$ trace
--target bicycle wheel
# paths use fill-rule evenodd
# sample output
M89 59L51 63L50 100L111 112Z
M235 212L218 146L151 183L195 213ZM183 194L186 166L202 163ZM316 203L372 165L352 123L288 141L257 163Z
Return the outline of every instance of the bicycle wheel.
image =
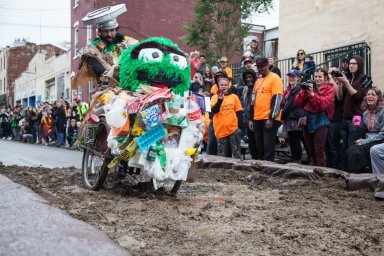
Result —
M111 160L111 158L106 156L106 154L108 151L107 141L107 137L109 133L109 127L105 122L104 118L100 118L100 121L97 128L96 133L96 138L93 149L87 148L84 149L82 164L82 176L83 184L88 188L96 191L100 189L103 185L107 177L109 169L107 167Z

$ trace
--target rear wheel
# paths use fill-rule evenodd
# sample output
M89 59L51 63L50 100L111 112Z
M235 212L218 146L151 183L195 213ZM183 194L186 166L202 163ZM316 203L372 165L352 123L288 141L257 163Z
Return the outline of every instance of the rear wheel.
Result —
M106 157L106 153L108 152L107 139L109 132L109 127L103 118L100 118L99 124L96 130L96 137L95 142L93 148L87 147L84 149L82 165L82 174L83 184L88 188L95 191L101 189L108 175L108 165L112 159L110 157Z

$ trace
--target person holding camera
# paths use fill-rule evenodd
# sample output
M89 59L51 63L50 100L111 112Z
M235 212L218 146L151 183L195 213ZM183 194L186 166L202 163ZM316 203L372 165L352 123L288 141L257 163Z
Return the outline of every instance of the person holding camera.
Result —
M361 132L359 127L355 126L352 121L355 116L363 116L363 110L361 106L364 98L366 95L366 88L364 88L363 84L366 79L364 72L364 62L362 57L354 54L349 61L349 67L346 74L341 73L341 76L338 74L333 77L340 82L336 94L338 100L344 102L343 107L343 119L341 123L341 132L343 147L343 161L342 166L343 170L347 170L347 157L346 152L349 146L353 145L357 139L361 138Z
M310 81L300 84L301 88L295 99L295 105L305 110L306 124L303 130L304 139L310 155L313 159L314 164L317 166L325 166L325 157L324 152L326 141L327 141L328 127L333 116L334 112L334 95L333 84L328 82L328 73L326 69L322 68L315 69L314 82Z
M342 169L341 162L342 164L342 154L339 152L342 152L341 133L341 124L343 117L343 101L339 101L337 97L337 93L339 86L339 81L334 77L341 77L342 73L340 72L340 68L336 66L331 66L328 71L329 82L333 85L334 93L334 113L333 118L330 125L328 129L328 137L325 150L326 158L326 166L337 169Z

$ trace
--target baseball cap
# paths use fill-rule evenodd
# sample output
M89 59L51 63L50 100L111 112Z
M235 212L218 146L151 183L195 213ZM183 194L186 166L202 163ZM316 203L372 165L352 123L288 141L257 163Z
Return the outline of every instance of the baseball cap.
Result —
M256 61L256 66L264 66L269 65L268 59L266 58L258 58Z
M248 58L245 58L243 62L244 64L248 62L252 62L253 64L253 59L250 57L246 57Z
M290 70L287 74L288 75L293 75L297 77L300 77L300 71L296 69L294 69Z

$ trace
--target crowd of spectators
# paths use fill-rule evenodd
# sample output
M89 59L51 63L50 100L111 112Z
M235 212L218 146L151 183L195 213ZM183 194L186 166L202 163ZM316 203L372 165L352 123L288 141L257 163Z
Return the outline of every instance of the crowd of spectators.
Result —
M297 51L291 70L284 75L275 64L276 60L274 56L265 57L258 47L258 42L254 39L249 50L244 53L240 76L237 84L233 84L232 70L228 66L228 60L224 55L211 67L207 64L206 57L196 52L191 53L191 62L196 71L191 78L191 91L211 98L211 112L206 117L208 126L206 140L206 154L241 158L241 145L246 144L252 159L275 161L276 147L279 143L279 136L285 137L283 141L290 149L291 163L306 163L316 166L330 167L354 173L369 172L384 172L384 109L382 105L382 92L372 85L364 73L364 62L361 56L356 55L343 59L338 66L317 68L312 56L306 54L303 48ZM281 77L286 75L288 83L284 86ZM304 148L309 159L304 161L303 156Z
M72 147L76 141L78 128L80 125L84 114L88 107L88 103L83 103L79 100L75 100L72 104L61 98L53 104L46 102L40 104L39 102L36 108L30 106L25 109L23 105L17 105L13 108L2 108L0 112L0 122L1 126L0 133L0 138L3 139L19 141L26 143L34 143L46 145L51 145L61 147Z
M204 114L207 126L203 150L208 154L228 157L241 158L242 147L246 145L252 159L275 161L276 146L283 143L290 148L291 163L306 163L317 166L325 166L356 173L367 172L384 172L384 108L382 104L383 97L381 91L371 83L364 73L364 59L360 56L356 55L343 59L339 66L317 69L312 56L306 54L303 49L298 50L291 70L283 75L275 63L277 59L273 56L265 57L256 39L251 42L251 48L244 54L238 84L234 84L233 73L228 64L228 57L223 56L209 65L205 56L196 51L189 55L191 66L191 77L190 91L210 98L210 111ZM72 104L63 99L59 99L53 105L47 102L40 104L35 108L18 105L12 109L0 109L0 138L39 144L72 147L76 141L78 128L88 105L76 98ZM307 163L303 161L304 148L309 159ZM281 76L287 76L285 91Z

